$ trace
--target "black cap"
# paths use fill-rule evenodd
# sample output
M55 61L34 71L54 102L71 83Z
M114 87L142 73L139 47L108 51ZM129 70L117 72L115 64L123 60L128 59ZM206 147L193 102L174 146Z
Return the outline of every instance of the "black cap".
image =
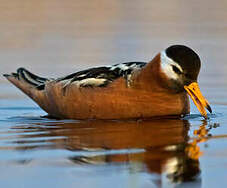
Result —
M186 46L182 45L175 45L168 47L166 50L166 55L180 65L180 66L183 70L184 73L186 77L192 81L196 81L200 70L201 64L199 56L190 48Z

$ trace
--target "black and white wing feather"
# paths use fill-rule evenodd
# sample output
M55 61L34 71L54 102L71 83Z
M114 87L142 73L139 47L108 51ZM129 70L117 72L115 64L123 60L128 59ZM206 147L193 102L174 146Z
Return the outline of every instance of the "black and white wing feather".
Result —
M4 74L4 76L9 77L9 76L13 76L15 78L19 80L22 80L31 86L32 86L40 90L44 89L45 85L46 82L52 80L50 79L45 78L41 77L40 77L30 72L24 68L20 67L22 68L18 68L16 73L6 74Z
M12 73L12 77L13 76L19 80L23 80L30 85L38 89L39 90L44 90L45 88L46 83L50 81L60 82L64 84L64 88L68 87L67 86L72 84L77 86L78 87L104 87L108 85L108 84L121 77L125 78L127 80L130 78L131 74L134 70L136 70L140 69L146 65L146 63L142 62L128 62L130 63L125 63L117 64L110 66L105 66L92 68L77 72L64 77L58 79L46 78L41 77L37 76L23 68L19 68L16 73Z
M78 86L79 87L104 87L118 78L123 77L126 79L128 79L133 71L136 70L140 69L146 65L146 63L142 62L128 62L130 63L125 63L117 64L110 66L97 67L81 71L74 73L62 78L57 79L56 81L59 82L63 82L66 88L69 84L73 84Z

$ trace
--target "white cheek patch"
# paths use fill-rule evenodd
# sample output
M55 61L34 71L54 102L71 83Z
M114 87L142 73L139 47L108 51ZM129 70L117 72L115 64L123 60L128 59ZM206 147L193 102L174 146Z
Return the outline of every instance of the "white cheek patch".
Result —
M177 80L179 79L179 75L173 71L172 65L176 66L181 72L183 72L182 68L179 65L166 55L165 51L161 52L161 71L165 73L168 78L172 79Z

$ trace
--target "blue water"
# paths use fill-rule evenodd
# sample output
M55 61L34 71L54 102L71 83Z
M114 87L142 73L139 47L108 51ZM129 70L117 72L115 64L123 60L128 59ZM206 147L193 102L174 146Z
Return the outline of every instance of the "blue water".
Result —
M38 187L42 186L47 187L158 187L215 187L219 181L219 186L224 187L225 181L227 158L227 129L225 125L226 119L226 106L222 105L213 105L214 114L209 115L209 120L205 121L198 113L194 107L191 114L182 120L168 120L120 121L93 121L57 120L42 118L45 113L32 102L26 98L25 99L9 100L1 100L0 115L1 118L0 123L1 127L0 132L0 166L1 176L0 187Z

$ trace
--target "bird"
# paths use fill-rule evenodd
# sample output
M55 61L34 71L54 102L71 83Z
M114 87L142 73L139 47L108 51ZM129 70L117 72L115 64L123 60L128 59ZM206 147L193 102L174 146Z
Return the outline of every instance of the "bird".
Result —
M80 120L85 119L143 119L169 117L183 117L190 113L190 107L189 96L198 109L202 116L206 119L208 118L206 109L212 114L212 110L208 101L201 93L198 83L198 77L201 66L201 60L197 53L190 48L184 45L172 45L158 53L150 62L129 62L91 68L77 72L58 78L46 78L35 75L24 68L19 68L16 73L6 74L3 75L13 84L33 100L51 117L61 119L76 119Z

